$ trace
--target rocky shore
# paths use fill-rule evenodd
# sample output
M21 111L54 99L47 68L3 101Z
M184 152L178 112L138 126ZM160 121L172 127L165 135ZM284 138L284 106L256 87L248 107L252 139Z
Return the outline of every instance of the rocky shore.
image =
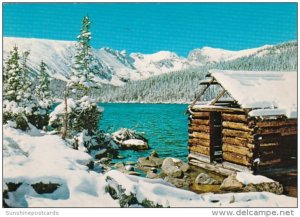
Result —
M119 154L119 150L128 150L141 151L149 149L148 141L142 134L126 128L121 128L121 129L111 134L106 134L106 142L104 146L99 147L95 150L92 149L91 153L95 160L92 165L93 169L100 172L105 173L111 170L117 170L125 174L144 177L152 179L161 179L179 188L193 191L197 193L213 192L217 193L238 192L269 192L277 194L283 194L283 187L280 183L262 176L257 176L247 173L238 172L227 177L212 173L188 164L179 159L170 157L165 158L161 158L157 152L154 149L149 156L141 157L135 162L119 162L123 158Z

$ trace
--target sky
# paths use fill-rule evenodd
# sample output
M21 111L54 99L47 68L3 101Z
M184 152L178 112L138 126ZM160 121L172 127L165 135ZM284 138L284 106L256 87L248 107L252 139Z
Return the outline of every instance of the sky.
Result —
M121 3L99 3L95 4L65 3L29 3L25 4L17 3L3 3L3 36L13 37L39 38L61 40L75 40L80 30L83 16L88 15L91 20L92 44L94 48L108 47L129 52L152 53L163 50L169 50L186 57L191 50L205 46L234 50L238 50L257 47L268 44L276 44L286 41L297 39L297 3L291 3Z

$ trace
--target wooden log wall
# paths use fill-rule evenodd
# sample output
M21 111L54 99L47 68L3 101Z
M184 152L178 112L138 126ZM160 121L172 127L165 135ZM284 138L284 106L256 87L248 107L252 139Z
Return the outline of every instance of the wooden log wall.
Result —
M260 159L259 167L272 166L282 162L283 158L287 158L292 154L289 152L284 150L287 146L286 142L290 144L291 139L286 138L295 138L297 135L297 120L279 118L279 119L259 119L247 117L247 114L235 113L222 113L222 141L223 159L226 161L231 162L250 167L253 166L253 161L258 158ZM297 150L295 141L292 149Z
M249 126L249 121L247 116L245 112L222 112L222 141L223 161L225 161L241 165L248 167L252 167L254 156L256 146L254 142L255 140L252 133L254 129Z
M260 159L259 167L264 167L273 166L279 163L282 163L282 160L289 159L293 154L297 153L297 119L285 119L282 117L278 117L278 119L270 119L266 118L262 119L250 117L248 116L246 111L238 110L225 109L220 111L222 115L222 156L224 161L252 168L255 159ZM190 115L189 122L189 151L194 154L197 154L210 160L211 154L211 146L210 111L206 110L192 110L193 114Z
M210 151L211 153L210 146L210 125L209 127L210 122L209 117L210 117L210 113L206 111L196 111L194 110L189 119L189 125L188 129L189 133L189 138L188 142L189 152L194 154L199 155L203 158L205 158L209 163L210 161Z
M256 122L256 128L255 133L257 136L258 152L261 161L260 164L261 167L267 167L272 166L278 163L286 164L287 160L289 160L292 155L297 152L297 119L285 119L281 118L273 121L272 119L258 120Z

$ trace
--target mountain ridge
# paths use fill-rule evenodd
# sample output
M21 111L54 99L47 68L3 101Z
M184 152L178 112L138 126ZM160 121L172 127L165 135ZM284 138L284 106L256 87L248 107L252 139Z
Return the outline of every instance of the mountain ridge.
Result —
M99 68L100 72L98 76L97 81L102 84L110 84L116 86L121 86L130 81L144 80L151 77L176 71L180 71L195 67L223 62L229 62L240 58L244 58L252 56L261 56L268 55L268 49L277 45L265 45L261 47L236 51L232 51L219 48L213 48L207 46L191 50L187 58L180 56L174 52L168 51L160 51L152 54L132 53L128 54L125 50L120 51L107 47L96 49L92 48L93 53L99 63ZM15 44L21 52L29 50L30 54L28 61L28 65L34 75L38 74L40 61L43 60L49 67L48 75L60 80L67 81L71 73L71 68L72 58L75 53L75 41L69 41L45 39L7 37L3 37L3 58L5 59Z

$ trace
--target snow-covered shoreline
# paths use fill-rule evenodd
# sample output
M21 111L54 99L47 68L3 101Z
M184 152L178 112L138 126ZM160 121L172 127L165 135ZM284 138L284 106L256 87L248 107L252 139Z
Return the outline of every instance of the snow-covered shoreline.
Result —
M11 207L129 207L145 207L149 206L168 207L297 207L297 199L295 198L264 192L238 193L215 194L209 193L200 195L192 192L176 188L170 184L160 179L155 180L123 174L115 169L103 174L89 170L87 165L91 158L89 154L81 151L72 149L58 135L50 135L31 126L31 130L27 132L15 129L7 125L3 125L3 190L9 191L5 200L6 204ZM42 183L46 185L50 183L58 185L57 189L50 193L37 193L33 186L38 183ZM20 186L15 189L9 189L8 183L13 183Z

